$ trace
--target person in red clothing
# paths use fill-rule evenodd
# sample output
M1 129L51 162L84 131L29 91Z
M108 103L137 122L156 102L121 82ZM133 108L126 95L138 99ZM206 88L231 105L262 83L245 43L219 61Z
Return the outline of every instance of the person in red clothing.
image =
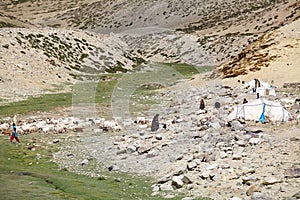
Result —
M15 138L17 142L20 143L17 132L16 131L16 125L17 124L13 123L13 131L10 138L10 142L12 142Z

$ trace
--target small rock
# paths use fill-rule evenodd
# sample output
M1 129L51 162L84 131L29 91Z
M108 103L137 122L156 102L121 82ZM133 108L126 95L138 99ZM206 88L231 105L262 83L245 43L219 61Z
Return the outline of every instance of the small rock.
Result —
M286 169L284 173L285 177L288 178L299 178L300 176L300 168L288 168L290 169Z
M228 164L222 164L220 165L221 169L229 169L230 167L230 165Z
M242 174L245 175L250 173L251 174L255 173L255 169L253 168L243 168L243 170Z
M162 136L159 134L158 134L154 137L158 140L162 140Z
M55 139L54 138L53 143L57 143L61 140L58 139Z
M160 188L159 187L158 185L155 185L152 190L154 192L158 192Z
M111 171L118 171L119 169L119 167L115 165L112 165L108 167L108 170Z
M291 200L296 200L300 199L300 189L298 192L293 195L290 199Z
M116 153L117 155L124 154L127 152L126 149L120 149L122 150L118 150Z
M201 171L200 177L203 179L208 179L210 176L210 171L203 171L202 173Z
M250 186L246 192L247 196L249 196L253 195L254 192L259 192L262 190L257 186L254 185Z
M229 156L228 155L226 152L222 151L220 153L220 158L223 159Z
M260 143L260 138L252 138L249 140L249 144L252 145L256 145Z
M264 179L262 183L264 185L271 185L282 182L282 181L274 177L268 177L264 178Z
M237 197L232 197L228 199L231 200L243 200Z
M179 188L183 187L184 184L181 177L179 176L174 176L172 179L172 186L173 186L178 189Z
M299 137L292 137L291 136L290 141L299 141L300 139Z
M126 153L132 153L136 152L136 148L137 149L134 145L131 145L126 148Z
M83 166L84 165L88 165L89 162L88 159L85 159L79 164Z
M176 176L182 175L183 174L187 171L185 167L181 167L181 170L179 167L177 170L173 175Z
M9 44L6 44L2 45L2 47L8 49L9 48Z
M233 153L232 159L235 160L240 160L242 158L242 154L244 150L244 147L236 147L238 148L234 148Z
M146 156L147 158L151 158L159 155L159 152L157 150L153 149L151 150L150 150Z
M139 154L145 153L150 151L152 147L149 145L150 146L146 145L141 145L137 150Z
M264 194L259 192L254 192L251 197L251 200L269 200L273 198L270 198Z
M213 170L218 168L219 167L218 164L213 164L208 166L207 165L206 170Z
M170 175L166 175L168 176L165 176L159 179L158 182L160 184L166 183L167 182L171 180L171 179Z
M243 184L245 184L250 185L250 184L259 180L259 178L255 176L247 176L242 178Z
M180 200L194 200L196 198L192 197L185 197Z
M192 170L197 167L197 163L193 161L191 163L190 161L187 165L188 170Z
M246 145L246 142L243 140L239 140L238 142L237 140L237 145L243 147L247 146Z
M96 132L96 134L99 133L103 133L103 129L97 128L93 130L95 134Z
M215 130L220 130L222 128L220 124L218 123L220 122L216 122L208 124Z
M41 157L41 155L40 154L36 154L35 158L39 160Z
M183 155L179 155L176 159L177 160L181 160L185 157Z
M286 192L287 191L285 187L280 186L279 191L282 192Z
M231 122L232 130L233 131L239 131L244 129L244 127L239 121L235 120Z
M163 184L162 184L159 186L161 191L173 191L174 190L170 182L168 182Z
M193 179L192 181L191 177L187 176L189 175L184 175L182 179L182 181L186 184L188 184L193 183Z

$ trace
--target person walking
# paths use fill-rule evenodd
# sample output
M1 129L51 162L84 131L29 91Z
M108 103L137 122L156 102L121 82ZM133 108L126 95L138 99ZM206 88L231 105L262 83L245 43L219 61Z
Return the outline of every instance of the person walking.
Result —
M12 126L13 130L10 138L10 142L11 142L15 139L18 143L20 143L16 129L16 125L14 122Z
M201 98L200 103L199 109L204 110L205 108L205 106L204 99L202 99Z

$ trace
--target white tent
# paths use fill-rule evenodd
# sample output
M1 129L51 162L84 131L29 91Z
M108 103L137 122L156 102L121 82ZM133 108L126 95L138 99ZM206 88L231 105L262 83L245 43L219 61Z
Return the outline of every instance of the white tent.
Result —
M259 96L270 96L268 95L272 96L276 96L276 93L274 88L270 87L261 87L257 88L255 93L257 93L255 94L259 93Z
M259 93L259 96L270 96L268 95L276 96L275 88L271 85L266 82L259 80L260 84L260 87L257 87L255 92L253 92L253 88L255 88L255 80L253 80L245 84L245 87L250 89L251 94L252 93L256 93L255 94Z
M230 121L234 119L242 118L246 120L252 120L265 122L267 117L272 121L287 121L291 119L291 114L279 103L266 100L262 98L258 99L255 100L255 101L240 105L238 105L228 116L226 121Z

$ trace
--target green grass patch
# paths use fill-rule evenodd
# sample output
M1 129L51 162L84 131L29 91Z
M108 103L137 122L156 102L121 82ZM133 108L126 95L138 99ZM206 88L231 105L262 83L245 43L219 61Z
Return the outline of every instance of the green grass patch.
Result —
M70 106L72 102L72 94L70 93L61 93L59 94L46 94L39 97L30 97L29 99L17 102L9 103L8 105L4 105L0 106L0 116L8 116L18 114L22 114L31 112L42 111L48 111L57 107L66 106Z
M100 178L81 175L74 173L64 169L60 170L56 164L50 161L53 152L57 151L60 145L67 145L63 143L63 137L71 137L66 135L65 136L32 134L19 136L22 144L10 143L7 136L0 135L0 180L2 184L0 188L0 193L1 199L16 200L49 199L64 199L91 200L95 199L116 200L123 199L127 200L135 199L158 200L163 198L159 196L151 196L151 186L154 182L150 177L140 177L123 173L102 171ZM55 138L60 138L61 142L54 144L50 142ZM36 147L34 151L27 147L35 145ZM178 195L175 199L182 199L183 195ZM40 159L35 158L38 153L40 155Z
M167 64L165 63L161 65L165 65L166 67L170 67L175 70L179 73L184 77L187 78L191 78L193 75L206 72L211 71L214 69L214 66L208 66L198 67L191 65L183 63L169 63Z
M100 109L105 106L105 111L110 106L112 99L112 94L116 88L116 86L120 87L124 87L123 90L124 95L128 94L127 90L131 90L134 86L134 90L129 92L131 96L130 101L131 101L130 108L133 112L140 112L147 111L152 105L160 103L160 102L150 99L157 94L157 89L161 89L156 87L161 83L162 87L167 87L173 85L181 79L191 78L195 74L213 70L214 66L201 67L197 68L191 65L185 64L171 63L173 64L156 64L158 67L157 72L153 72L125 74L122 73L118 74L101 74L98 76L92 76L88 79L95 80L93 81L80 83L73 86L73 91L69 93L51 94L47 94L36 97L32 97L27 100L12 103L0 106L0 116L11 116L17 114L23 114L31 112L46 111L59 107L68 107L78 103L94 103ZM117 85L119 81L124 82ZM108 112L106 116L111 116ZM57 91L61 88L57 87ZM117 98L123 98L122 96Z

